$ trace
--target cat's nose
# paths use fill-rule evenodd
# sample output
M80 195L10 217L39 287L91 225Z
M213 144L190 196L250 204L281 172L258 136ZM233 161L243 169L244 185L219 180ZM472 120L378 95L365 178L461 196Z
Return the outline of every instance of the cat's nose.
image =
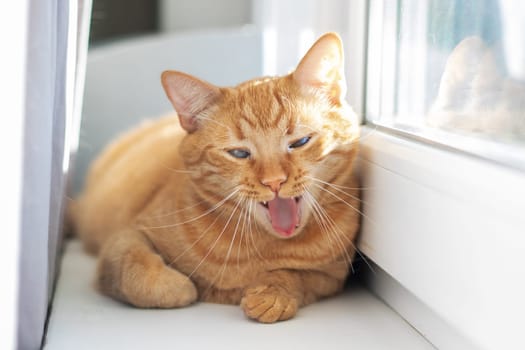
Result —
M261 183L266 186L270 188L273 192L278 193L281 187L282 183L283 183L288 179L284 176L282 176L277 178L265 179L261 180Z

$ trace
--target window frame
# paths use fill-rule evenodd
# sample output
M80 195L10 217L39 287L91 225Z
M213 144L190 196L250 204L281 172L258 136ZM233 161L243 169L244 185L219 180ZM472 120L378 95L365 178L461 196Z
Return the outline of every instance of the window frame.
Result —
M425 110L426 91L417 87L425 86L426 56L426 46L410 52L410 57L405 57L401 62L397 62L399 49L401 55L406 55L406 39L398 40L397 35L403 28L403 24L398 20L399 10L397 1L387 2L369 0L368 5L368 14L370 18L367 41L366 88L366 123L390 132L398 134L403 137L464 153L511 167L525 172L525 145L515 141L509 142L490 139L487 135L464 132L455 133L421 125L416 126L395 120L389 120L397 108L396 120L400 115L404 120L420 120L421 111ZM406 2L407 12L423 15L428 9L427 1ZM404 30L405 35L419 38L415 40L422 43L426 34L423 30L414 33ZM415 19L423 28L428 24L424 20ZM409 98L396 98L396 96L410 96L410 103L405 103ZM396 79L399 80L398 87L396 90ZM419 83L408 82L418 79ZM414 103L418 99L423 102Z
M421 143L369 127L364 126L359 161L363 191L363 219L359 248L366 256L461 334L478 344L501 344L501 340L511 341L511 335L520 333L500 319L513 320L524 308L525 283L515 277L525 275L525 257L519 251L524 246L522 210L525 196L525 178L522 173L496 164ZM499 265L493 261L504 262L505 270L502 274ZM438 343L443 340L430 339ZM485 286L490 277L491 283Z
M372 289L438 347L457 344L459 339L471 348L510 348L523 343L516 321L525 313L525 283L515 276L525 276L525 258L519 248L525 246L523 212L525 193L525 175L515 161L523 156L507 156L516 150L512 147L492 147L492 153L506 151L508 155L499 162L486 159L494 155L480 153L475 140L469 147L457 136L452 144L444 145L436 134L423 137L413 133L393 129L392 125L366 120L362 130L358 163L362 181L363 213L362 228L358 247L383 273L369 273L367 278ZM380 62L377 57L396 57L380 34L396 35L395 20L390 24L382 18L386 2L368 1L368 32L365 86L365 116L369 119L386 112L380 108L394 105L387 86L380 86L381 74L397 74ZM437 330L426 312L414 312L415 305L421 305L449 327L447 331ZM380 17L370 17L371 11L380 12ZM486 149L488 143L480 139ZM504 263L503 272L499 263Z
M0 349L14 349L17 344L16 340L18 316L18 297L20 250L20 236L22 212L21 213L22 201L24 148L23 144L26 85L25 87L26 74L27 40L29 19L28 14L29 4L27 0L12 2L3 2L0 6L0 38L5 50L2 58L0 88L1 95L8 97L3 99L0 108L4 117L0 131L0 155L4 169L9 169L3 172L0 184L0 193L2 193L2 223L3 233L0 248L0 274L3 280L0 292Z

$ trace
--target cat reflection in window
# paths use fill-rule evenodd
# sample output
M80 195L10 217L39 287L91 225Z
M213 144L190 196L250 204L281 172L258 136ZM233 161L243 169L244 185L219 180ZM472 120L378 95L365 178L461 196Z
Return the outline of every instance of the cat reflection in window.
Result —
M484 135L498 140L513 141L521 140L525 142L525 85L521 82L512 79L505 75L499 67L493 49L487 46L479 37L472 36L464 39L454 48L447 61L441 80L438 94L428 113L427 122L429 126L457 132L466 132Z

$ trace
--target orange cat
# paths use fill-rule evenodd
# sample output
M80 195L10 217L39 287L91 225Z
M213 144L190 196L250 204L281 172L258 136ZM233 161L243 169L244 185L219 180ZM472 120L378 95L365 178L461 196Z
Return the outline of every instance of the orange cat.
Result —
M358 228L359 212L358 188L353 175L353 161L357 152L358 124L356 116L344 100L345 90L342 44L337 34L330 33L321 37L308 52L293 73L282 77L255 79L231 88L217 87L180 72L167 71L162 74L162 84L178 115L152 121L124 135L111 144L93 164L84 190L74 205L73 217L76 229L89 252L98 253L97 286L101 292L139 307L181 307L199 300L223 303L240 304L247 316L262 322L273 322L293 317L299 307L339 292L349 271L349 264L355 252L353 242Z

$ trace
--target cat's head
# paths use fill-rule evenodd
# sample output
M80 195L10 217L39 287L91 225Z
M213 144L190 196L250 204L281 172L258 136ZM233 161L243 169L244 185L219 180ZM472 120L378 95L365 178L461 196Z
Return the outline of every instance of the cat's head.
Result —
M181 125L188 133L181 146L181 154L193 180L196 190L211 201L228 207L249 220L254 219L271 234L280 238L289 238L299 234L314 210L323 210L317 208L322 184L334 180L340 172L350 167L355 151L358 134L358 122L356 116L344 100L346 89L343 67L343 51L341 42L337 34L329 33L321 37L306 54L294 72L283 77L255 79L231 88L217 87L186 74L174 71L163 72L162 84L179 117Z

